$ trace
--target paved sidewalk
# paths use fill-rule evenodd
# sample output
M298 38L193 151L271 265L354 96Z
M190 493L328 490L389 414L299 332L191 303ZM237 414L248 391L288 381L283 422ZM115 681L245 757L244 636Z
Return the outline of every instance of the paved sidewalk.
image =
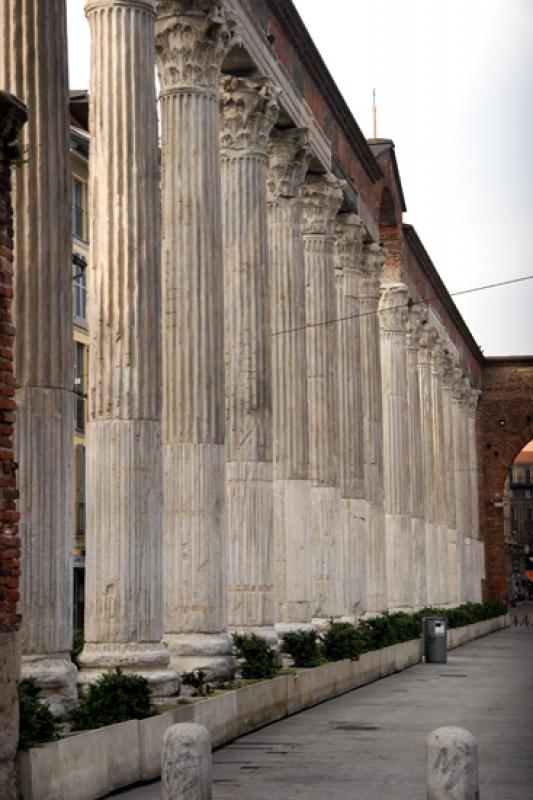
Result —
M533 628L520 628L501 631L450 652L447 665L420 665L344 695L241 738L214 753L214 772L213 800L389 800L425 800L425 738L430 731L443 725L458 725L471 731L478 740L480 750L481 800L526 800L533 797ZM120 800L160 800L160 783L119 793Z

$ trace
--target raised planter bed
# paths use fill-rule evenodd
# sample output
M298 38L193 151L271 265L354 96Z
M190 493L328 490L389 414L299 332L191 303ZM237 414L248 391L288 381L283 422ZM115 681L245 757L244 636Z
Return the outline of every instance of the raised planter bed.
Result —
M70 736L17 755L22 800L95 800L118 788L140 781L153 779L160 775L161 742L165 730L175 723L192 721L204 725L210 732L215 748L265 725L419 663L422 659L422 640L414 640L362 655L359 661L341 661L283 676L234 690L140 721L135 720ZM509 625L505 615L493 619L449 631L449 650Z

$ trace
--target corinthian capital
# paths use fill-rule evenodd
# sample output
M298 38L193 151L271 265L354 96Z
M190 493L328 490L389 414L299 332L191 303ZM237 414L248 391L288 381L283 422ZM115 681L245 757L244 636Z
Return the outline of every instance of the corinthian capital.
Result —
M408 287L402 283L386 283L381 286L380 293L379 316L381 333L405 333L408 316Z
M268 191L271 198L280 197L294 198L300 196L305 178L312 155L312 151L308 144L308 130L304 128L274 129L271 133L268 145L269 168L267 183Z
M363 272L363 277L360 290L362 298L372 298L377 301L379 298L380 278L387 253L386 249L381 247L378 244L373 243L366 245L363 249L361 259L361 264Z
M337 215L335 230L336 236L336 247L335 258L336 268L345 272L349 270L353 270L358 272L362 271L360 260L362 252L365 233L365 226L361 219L358 215L351 213L346 213Z
M406 340L406 346L418 349L423 328L426 320L423 308L418 303L410 307L408 315L406 331L407 335Z
M236 23L221 3L214 0L157 0L156 38L156 55L162 95L188 89L216 91L222 62L232 43Z
M247 151L266 154L269 135L276 121L279 111L277 99L279 91L267 77L245 78L224 75L220 81L221 95L220 99L221 119L221 147L223 151Z
M330 173L326 174L314 174L308 175L304 185L304 235L334 236L335 219L342 203L345 181L340 180Z
M474 417L476 410L479 398L481 394L481 390L474 388L469 388L466 393L466 400L468 413Z

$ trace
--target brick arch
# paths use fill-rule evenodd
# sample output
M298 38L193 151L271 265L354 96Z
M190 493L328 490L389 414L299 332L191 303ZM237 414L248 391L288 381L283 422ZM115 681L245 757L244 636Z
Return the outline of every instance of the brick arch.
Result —
M482 391L478 409L478 446L480 501L480 534L485 543L486 571L484 594L487 599L506 599L505 555L503 527L503 508L501 504L507 471L522 448L533 439L533 357L506 358L489 358L485 360L481 382Z

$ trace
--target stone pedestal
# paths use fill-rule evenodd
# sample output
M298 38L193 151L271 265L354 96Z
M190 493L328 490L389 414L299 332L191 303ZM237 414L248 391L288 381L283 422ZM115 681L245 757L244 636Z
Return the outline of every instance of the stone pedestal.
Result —
M76 700L76 670L69 655L72 644L72 570L71 555L73 528L72 412L73 402L71 240L71 178L69 160L69 126L66 9L64 0L35 0L31 3L3 0L0 10L0 87L18 96L27 106L30 114L20 142L23 164L13 172L15 299L17 403L15 458L19 465L18 478L20 523L19 530L23 551L19 611L22 615L21 644L23 677L35 677L55 716L61 716Z
M385 258L383 251L375 243L364 247L362 258L363 275L360 285L361 376L363 392L364 454L366 496L368 501L367 595L366 609L368 615L375 615L387 610L385 527L383 499L383 435L381 361L378 312L380 276Z
M254 631L275 643L273 507L272 422L269 278L266 181L267 177L267 141L278 114L277 93L266 79L249 79L224 76L221 82L221 145L222 217L225 294L226 436L226 517L228 529L229 563L228 619L231 630Z
M342 497L341 508L341 521L343 533L343 566L344 605L343 618L352 622L366 612L366 551L368 540L368 512L365 494L364 452L363 397L361 371L360 302L359 297L362 272L361 258L365 228L359 217L354 214L341 214L337 216L335 257L337 306L338 398L339 449L339 478Z
M307 378L305 314L305 276L302 231L302 187L311 155L307 142L307 131L302 129L273 130L268 147L269 165L267 182L268 190L272 371L273 489L273 513L275 580L275 626L278 633L301 628L309 628L313 613L312 553L310 539L310 482L308 478L309 434L307 407Z
M219 78L221 62L231 45L233 23L214 0L171 0L159 3L156 30L156 55L161 88L162 166L163 313L163 438L164 456L165 640L169 645L172 666L179 671L200 667L212 677L228 677L233 671L230 639L227 633L226 582L227 543L225 521L224 384L224 298L222 251L219 137Z
M308 175L304 188L304 237L307 339L306 343L309 428L309 477L312 483L310 496L314 591L314 620L318 627L324 626L329 618L340 618L344 613L343 572L342 564L343 542L340 509L341 492L339 486L337 380L337 336L336 325L329 322L336 319L336 303L334 263L335 229L335 218L341 204L343 183L329 175Z
M87 434L87 541L85 646L79 658L82 687L116 666L146 676L155 695L170 695L178 689L177 675L169 668L169 655L163 641L162 473L160 382L161 373L160 336L159 225L156 101L154 79L154 33L155 3L151 0L87 0L86 11L91 30L91 187L91 257L89 273L89 415ZM121 114L110 114L110 108L121 108Z

